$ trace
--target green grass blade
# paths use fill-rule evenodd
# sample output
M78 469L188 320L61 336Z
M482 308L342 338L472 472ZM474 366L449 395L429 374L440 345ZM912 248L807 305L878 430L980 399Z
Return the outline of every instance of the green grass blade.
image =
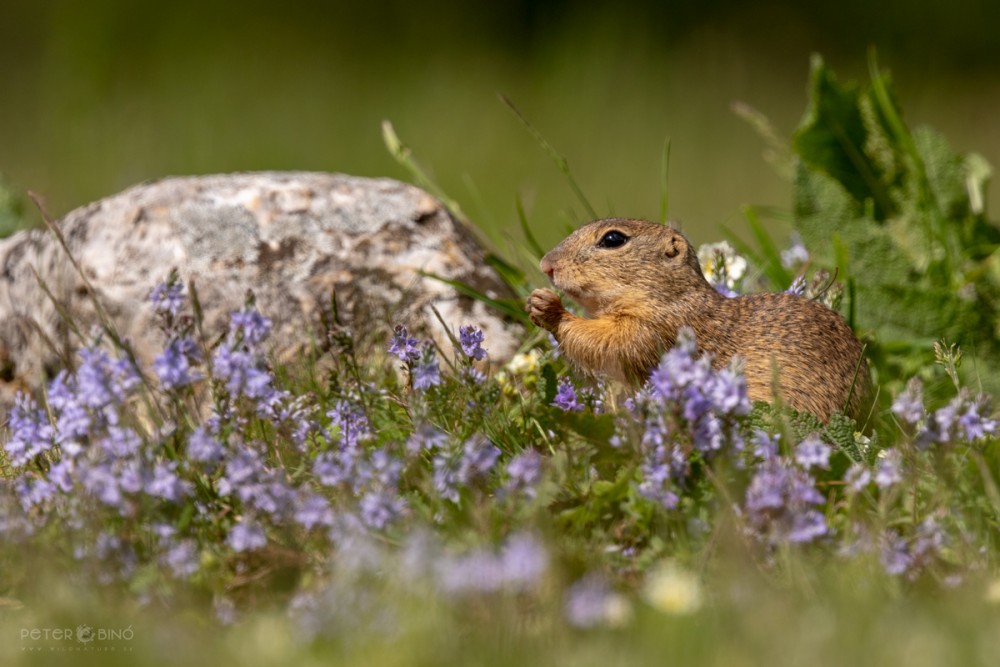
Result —
M742 210L759 249L755 250L739 238L730 230L723 226L723 231L737 250L754 261L775 288L780 289L785 289L791 284L793 277L789 271L782 265L780 251L761 221L757 211L754 207L748 206Z
M559 170L564 174L571 188L591 218L596 219L600 217L588 200L570 170L567 159L558 152L530 122L512 101L503 94L499 94L500 99L511 111L554 162Z
M390 121L384 120L382 124L383 140L388 151L393 158L410 173L419 186L427 190L438 199L459 219L467 224L469 221L457 201L449 196L426 172L413 156L410 148L400 140Z
M534 254L536 260L540 260L545 253L543 249L532 232L529 226L521 197L518 195L515 199L515 205L521 229L529 248Z
M460 293L476 300L504 315L524 325L528 325L530 321L522 303L518 301L507 299L495 299L490 297L461 281L450 279L427 271L419 271L418 274L437 280L450 286Z

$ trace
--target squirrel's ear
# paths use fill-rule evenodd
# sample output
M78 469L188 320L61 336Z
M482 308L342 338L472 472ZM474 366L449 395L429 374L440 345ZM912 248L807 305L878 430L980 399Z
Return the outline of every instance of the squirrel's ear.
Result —
M665 243L665 255L669 258L673 258L686 251L686 241L683 236L676 232L668 233Z

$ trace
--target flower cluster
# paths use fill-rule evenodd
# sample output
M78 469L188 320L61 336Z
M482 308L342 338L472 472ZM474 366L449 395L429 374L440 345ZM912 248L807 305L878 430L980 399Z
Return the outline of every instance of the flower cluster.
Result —
M571 412L576 412L583 411L585 406L578 398L576 390L571 380L567 377L562 377L559 381L557 392L553 400L552 405L564 411Z
M362 445L373 437L367 417L359 407L353 406L346 401L339 401L327 414L338 429L339 439L332 448L319 453L313 461L313 473L319 482L328 487L349 490L352 495L359 498L358 509L363 524L374 529L381 529L402 516L405 506L398 489L403 463L386 448L366 448Z
M475 361L480 361L486 358L487 352L482 346L484 339L484 335L481 330L471 325L466 325L461 327L459 333L460 343L462 350L466 356Z
M824 516L817 508L825 502L806 468L825 461L829 454L829 449L817 439L810 438L799 445L794 461L779 455L769 457L759 465L746 491L745 514L747 525L754 535L771 545L787 542L796 543L810 542L828 533L829 529Z
M203 366L207 356L182 326L183 290L176 282L159 285L150 296L155 311L164 315L165 347L151 365L159 385L145 384L129 353L114 356L97 340L80 350L77 369L61 371L48 386L46 410L22 394L11 415L11 436L3 448L17 469L8 487L14 491L24 514L23 520L5 520L2 525L30 531L54 521L64 523L76 554L116 561L121 570L108 576L127 576L135 563L135 553L126 535L136 536L127 522L140 521L139 536L150 533L151 556L177 578L188 578L198 570L202 550L216 548L214 539L221 531L233 552L255 550L267 544L269 526L297 524L309 529L328 523L328 501L303 486L292 483L284 467L273 462L268 444L245 433L249 418L234 401L246 397L251 414L266 417L276 433L288 428L292 441L302 447L309 433L318 431L305 400L275 388L273 376L265 369L261 347L270 332L270 321L250 309L233 313L229 333L212 357L212 375L219 388L203 422L187 430L164 418L154 407L179 399L179 393L209 376ZM185 512L190 518L182 529L172 525L169 518ZM92 522L110 526L93 535L88 528ZM121 518L108 524L107 513Z
M988 416L991 410L991 401L989 395L985 394L974 396L965 388L961 388L957 396L946 405L929 414L924 409L922 384L918 378L912 378L904 391L899 394L892 405L892 411L895 416L910 427L916 429L915 441L919 447L923 448L963 441L972 442L996 435L998 431L998 421Z
M456 503L460 501L460 491L470 485L477 479L485 477L492 471L500 456L500 450L483 436L477 434L468 439L459 447L443 447L433 457L434 487L443 499Z
M676 485L683 484L688 474L692 453L709 459L726 450L739 451L744 447L738 426L739 419L749 413L750 405L744 378L730 367L716 372L708 356L698 354L693 332L685 327L680 331L675 347L665 353L659 365L654 369L646 386L628 402L631 418L619 426L627 430L629 421L637 420L642 428L641 451L643 455L639 488L641 494L670 508L675 507L678 500Z
M426 342L421 346L417 339L411 337L405 326L397 324L388 349L389 353L404 362L407 371L409 375L411 387L415 390L425 390L441 384L441 374L434 346L431 342Z
M749 265L745 258L736 253L735 249L727 241L717 243L705 244L699 247L697 256L706 280L722 294L728 297L736 297L739 293L739 288Z

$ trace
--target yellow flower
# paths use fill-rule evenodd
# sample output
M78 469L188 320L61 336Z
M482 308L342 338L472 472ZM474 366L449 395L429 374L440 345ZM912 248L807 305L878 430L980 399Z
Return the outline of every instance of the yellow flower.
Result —
M649 573L645 583L644 596L648 603L655 608L666 613L678 615L688 614L698 610L702 603L702 594L701 585L695 574L670 561L665 561Z

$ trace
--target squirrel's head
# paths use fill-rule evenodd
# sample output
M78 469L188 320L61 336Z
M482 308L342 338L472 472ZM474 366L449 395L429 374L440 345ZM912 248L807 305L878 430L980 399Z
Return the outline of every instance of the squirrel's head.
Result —
M712 290L704 278L695 252L686 238L676 229L652 222L628 219L606 219L593 222L578 229L542 258L539 266L556 287L564 291L594 316L611 310L640 307L653 301L669 302L694 290Z

